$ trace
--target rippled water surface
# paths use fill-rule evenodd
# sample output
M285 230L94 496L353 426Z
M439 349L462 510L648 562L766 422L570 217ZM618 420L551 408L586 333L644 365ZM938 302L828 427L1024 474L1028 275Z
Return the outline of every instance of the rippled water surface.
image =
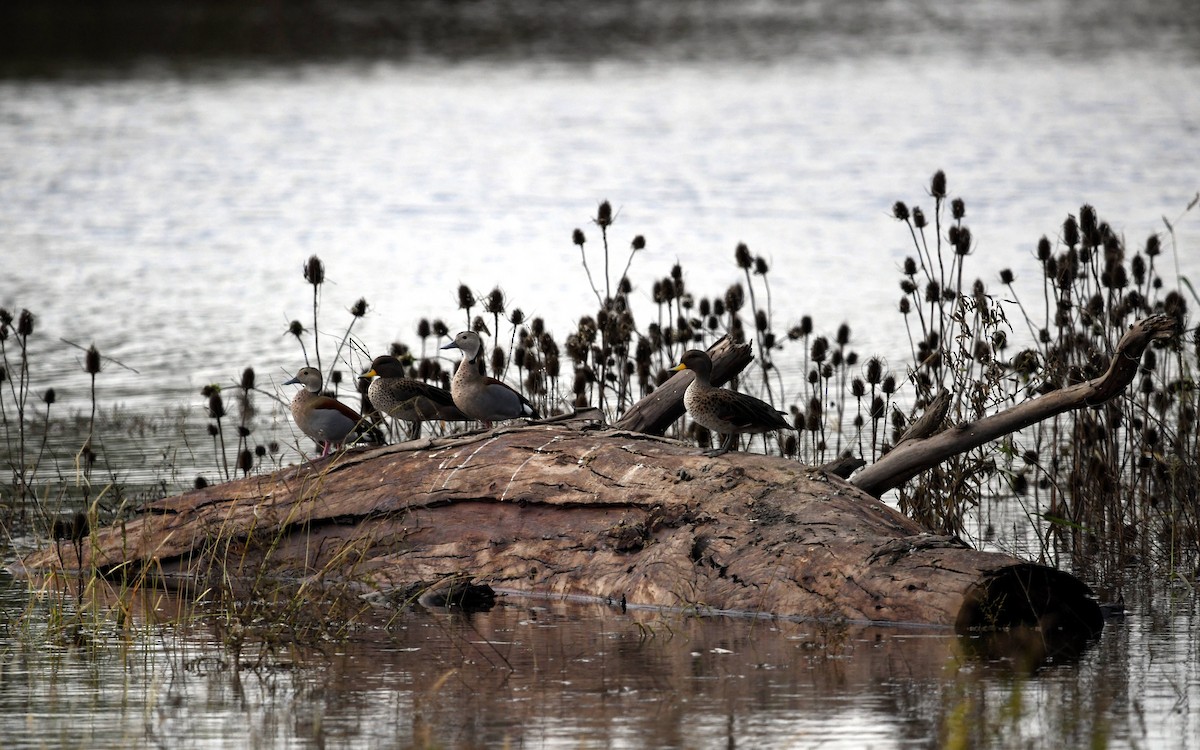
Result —
M398 339L420 350L414 327L421 317L465 325L455 294L460 283L482 295L494 287L561 338L597 305L571 230L585 231L588 268L599 286L623 270L634 234L647 239L630 272L639 323L654 319L650 288L678 262L695 296L716 296L741 278L732 256L739 241L766 259L776 329L812 314L821 333L848 321L857 350L903 359L909 343L897 307L899 265L912 250L906 229L890 217L895 200L930 208L928 177L944 168L977 243L966 270L996 288L1000 269L1013 269L1022 301L1041 313L1034 245L1087 202L1134 248L1162 232L1166 281L1200 278L1200 228L1184 208L1200 188L1200 20L1193 2L901 2L721 3L405 4L401 18L366 5L333 20L317 51L300 32L218 39L144 34L126 23L124 45L74 35L72 16L39 28L61 68L28 58L38 35L10 36L0 85L0 306L38 315L28 360L37 403L30 443L44 450L47 482L73 482L92 404L80 347L93 343L109 359L96 381L104 480L152 496L220 473L202 414L201 385L232 384L251 365L262 389L254 439L285 444L263 467L296 460L288 417L267 399L305 358L287 323L312 324L312 296L300 267L314 253L326 262L319 345L327 363L350 324L349 306L365 297L371 310L353 326L342 369L356 371ZM0 734L3 746L258 747L1193 747L1200 744L1196 598L1186 591L1127 592L1128 613L1078 656L1035 666L945 633L635 613L513 600L470 619L407 610L322 645L250 637L239 651L226 630L155 624L169 615L147 604L123 636L113 609L78 634L56 629L51 599L30 599L24 581L0 580ZM592 216L605 198L618 210L607 269ZM41 423L46 387L58 392L52 420ZM790 378L801 369L787 349L775 359Z
M744 63L726 59L663 63L515 61L336 64L224 69L192 77L157 75L78 80L0 80L0 238L6 263L0 304L39 314L34 376L74 406L87 399L87 381L62 339L97 348L135 371L112 367L97 381L99 397L149 413L197 399L200 384L233 381L246 365L276 380L293 372L303 353L285 330L291 319L311 324L312 300L300 267L314 253L327 263L321 348L328 358L351 320L346 310L361 296L371 311L352 331L365 350L378 354L396 339L418 347L414 325L422 316L464 326L454 291L463 282L482 295L499 285L509 301L562 336L596 305L571 230L584 228L592 273L603 288L599 230L588 222L602 198L617 207L609 274L615 282L636 233L648 242L629 272L643 321L651 317L650 286L678 262L695 296L718 296L740 277L732 252L739 241L770 261L773 313L780 330L809 314L826 333L848 321L859 350L898 357L908 349L902 320L895 312L899 263L913 251L905 229L889 216L896 199L931 209L926 186L935 169L947 170L951 194L964 197L977 249L966 270L994 286L1000 268L1012 268L1030 299L1040 297L1033 247L1085 201L1136 247L1180 215L1197 188L1191 149L1200 115L1195 63L1128 50L1092 60L1046 54L793 56ZM1179 271L1196 276L1196 222L1179 225Z
M48 636L37 604L20 626L9 625L0 642L0 709L7 747L81 746L170 747L568 747L572 748L863 747L1190 747L1200 740L1200 725L1187 707L1197 698L1197 661L1185 633L1197 624L1194 605L1166 613L1136 615L1114 624L1080 656L1031 666L1015 651L938 631L619 612L612 608L511 599L489 612L468 617L405 609L380 615L378 623L313 646L260 622L257 636L213 624L183 631L146 624L126 632L106 621ZM179 614L192 606L166 597L138 620ZM24 587L3 581L7 606L23 607Z

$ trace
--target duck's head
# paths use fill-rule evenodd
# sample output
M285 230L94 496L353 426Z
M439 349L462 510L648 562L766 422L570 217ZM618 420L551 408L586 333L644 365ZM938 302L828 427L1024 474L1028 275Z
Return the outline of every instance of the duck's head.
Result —
M457 348L461 350L467 360L474 361L482 349L482 341L479 335L472 331L463 331L456 335L451 342L441 347L444 351L446 349Z
M314 393L319 393L323 383L323 379L320 371L312 367L302 367L293 378L283 383L284 385L295 384L303 384L307 390Z
M373 360L369 369L362 373L362 377L366 378L383 377L394 378L405 377L405 372L404 367L396 357L389 355L382 355Z
M673 371L692 370L696 372L698 376L702 376L706 377L711 374L712 366L711 359L707 352L700 350L693 349L686 352L682 355L681 363L670 369Z

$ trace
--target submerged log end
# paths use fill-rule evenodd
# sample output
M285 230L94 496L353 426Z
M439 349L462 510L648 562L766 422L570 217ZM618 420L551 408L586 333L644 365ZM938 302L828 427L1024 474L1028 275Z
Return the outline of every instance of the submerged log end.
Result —
M1063 634L1080 634L1090 637L1099 634L1103 627L1103 614L1089 589L1082 581L1062 571L1035 564L1017 564L991 571L970 587L966 593L955 624L956 632L963 633L986 630L991 631L1023 627L1039 629L1047 638Z

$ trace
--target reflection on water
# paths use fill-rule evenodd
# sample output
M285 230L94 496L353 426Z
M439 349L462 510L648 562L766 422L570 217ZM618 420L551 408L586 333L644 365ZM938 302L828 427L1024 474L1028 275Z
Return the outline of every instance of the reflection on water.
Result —
M1189 712L1174 713L1147 727L1136 716L1169 690L1185 701L1199 688L1195 660L1177 649L1182 625L1196 625L1196 611L1181 612L1168 629L1140 620L1114 626L1076 661L1030 667L1013 654L981 653L973 642L940 631L680 616L510 598L491 611L468 616L411 610L379 613L377 623L315 644L294 642L278 631L266 645L250 633L273 629L270 623L234 628L201 625L177 631L152 621L176 617L191 606L156 593L135 616L131 631L120 631L108 612L95 623L47 637L49 601L34 603L19 620L24 587L5 580L3 595L8 618L0 647L0 720L6 747L72 746L197 747L218 743L250 746L425 747L919 747L1076 747L1133 740L1156 747L1184 747L1200 738ZM1134 640L1155 657L1146 670L1125 658Z

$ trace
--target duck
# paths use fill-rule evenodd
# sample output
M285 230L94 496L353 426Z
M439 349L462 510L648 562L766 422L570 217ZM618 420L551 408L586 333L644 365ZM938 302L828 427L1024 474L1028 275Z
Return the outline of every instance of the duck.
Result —
M681 361L672 371L692 370L695 378L684 394L684 407L695 422L715 433L725 435L719 448L705 451L703 455L718 456L728 452L737 442L739 435L759 433L782 429L797 429L786 420L786 414L754 396L715 386L711 384L712 362L708 353L701 350L689 350L682 355Z
M372 379L367 394L369 401L379 412L388 417L413 423L412 437L419 436L421 422L427 420L464 421L469 419L455 404L449 391L418 380L405 377L405 368L395 356L384 355L375 358L361 377Z
M481 337L473 331L464 331L457 334L451 342L441 347L442 350L457 348L464 353L451 383L451 395L456 406L468 417L481 422L489 429L495 421L526 417L534 419L541 418L534 406L519 392L499 380L482 374L479 370L478 361L483 351L483 343Z
M336 399L321 394L323 380L320 370L307 366L300 369L294 377L282 384L286 385L297 384L303 385L290 402L290 409L294 420L302 432L322 445L322 457L326 456L347 439L363 421L360 414Z

